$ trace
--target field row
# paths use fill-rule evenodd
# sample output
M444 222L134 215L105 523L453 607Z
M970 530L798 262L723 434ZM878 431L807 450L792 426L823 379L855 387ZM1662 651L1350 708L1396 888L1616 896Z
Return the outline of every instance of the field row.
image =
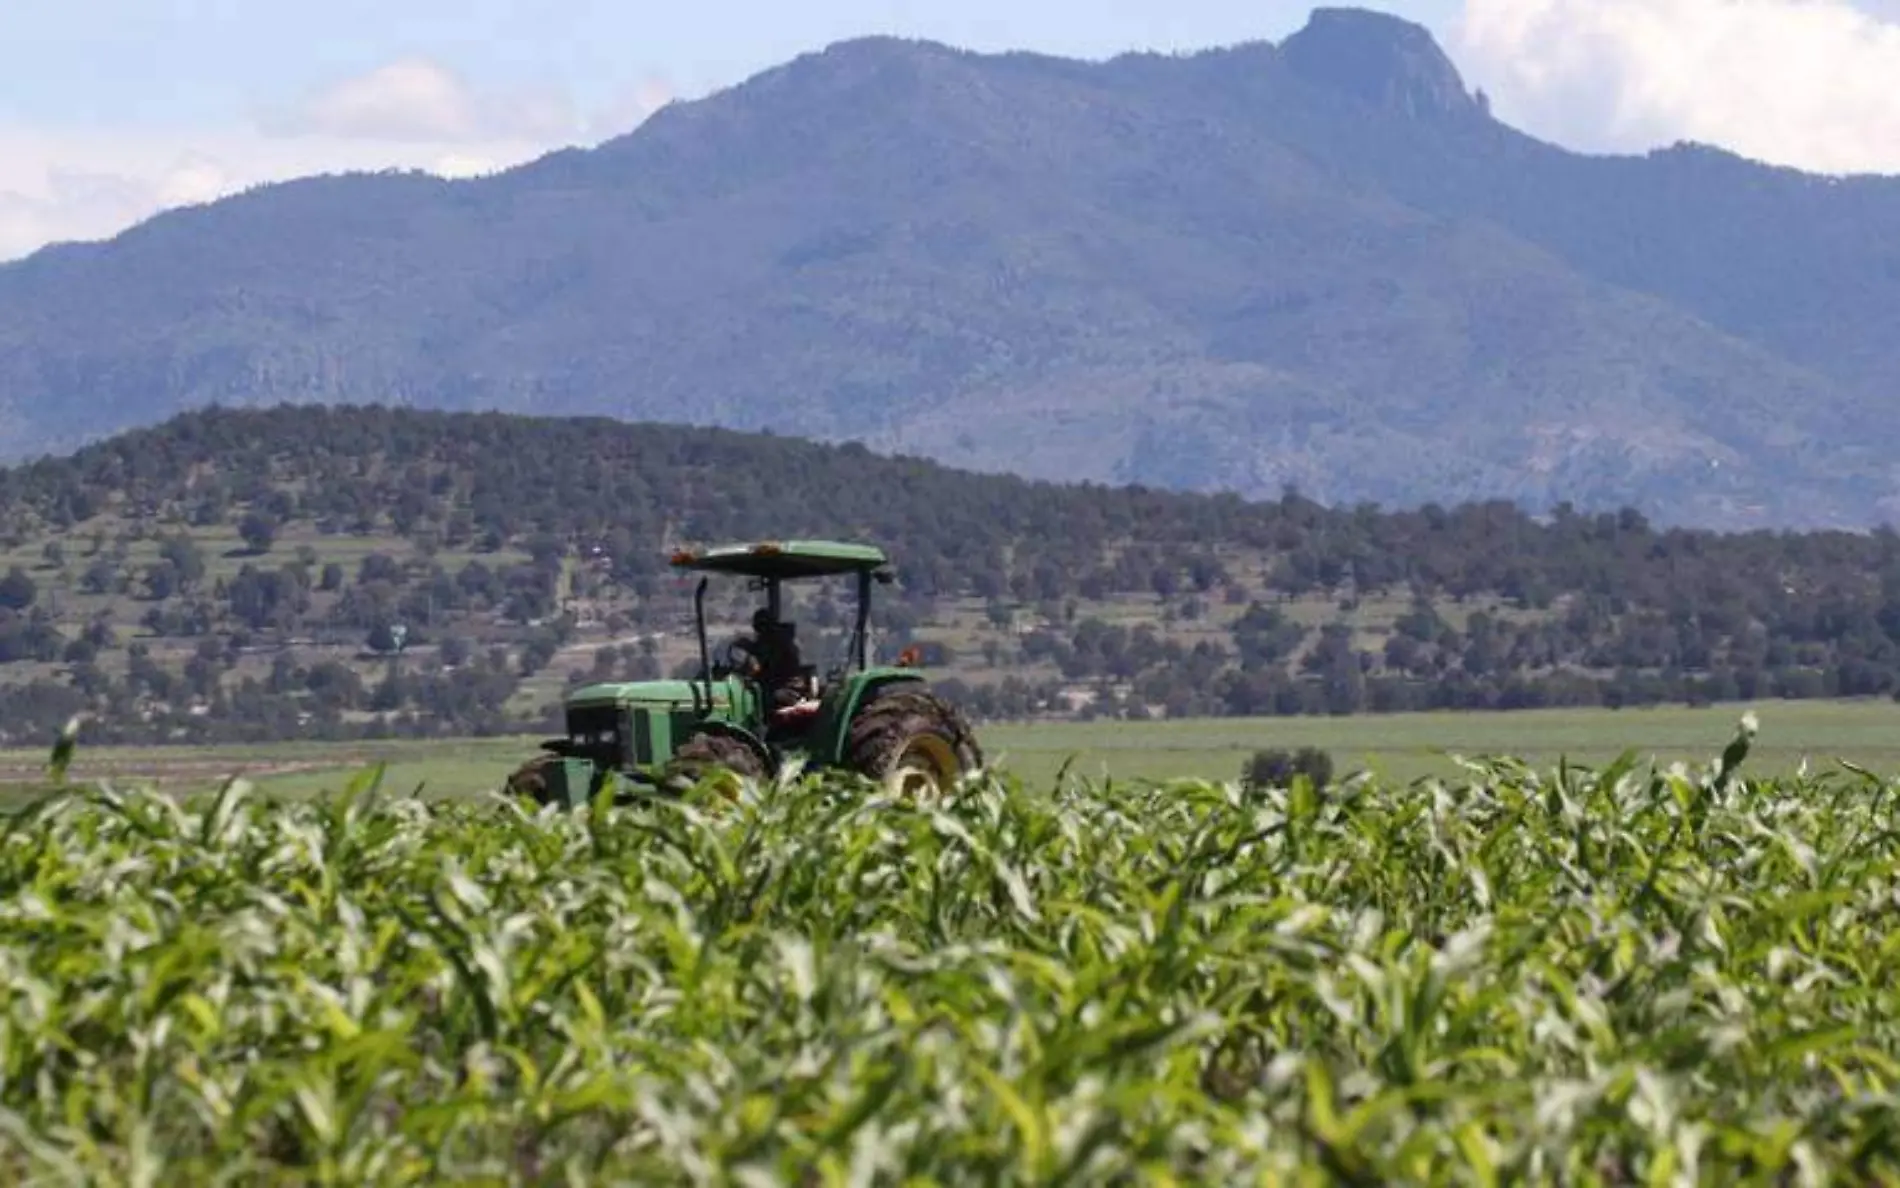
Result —
M1035 724L984 723L979 733L991 764L1034 784L1046 783L1065 768L1087 778L1147 779L1236 779L1246 758L1259 748L1316 746L1331 753L1339 776L1363 769L1394 782L1457 772L1456 756L1507 755L1544 765L1560 758L1601 765L1628 749L1664 762L1698 760L1720 746L1744 711L1756 713L1763 724L1752 767L1766 774L1794 774L1803 767L1828 768L1843 760L1877 772L1900 773L1900 705L1882 699L1852 702L1794 701L1712 707L1250 719ZM311 795L334 789L347 772L373 762L386 763L389 785L443 795L475 795L496 787L513 767L534 751L538 738L524 737L364 744L300 744L215 748L98 748L82 744L70 775L81 782L103 777L151 780L168 787L209 787L236 773L287 795ZM33 782L45 765L44 750L0 751L0 782Z

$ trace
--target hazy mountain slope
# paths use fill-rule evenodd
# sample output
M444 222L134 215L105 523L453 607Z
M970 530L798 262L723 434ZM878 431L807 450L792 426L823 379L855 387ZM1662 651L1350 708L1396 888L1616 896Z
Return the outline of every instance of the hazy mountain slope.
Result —
M1854 522L1892 513L1894 429L1865 386L1899 339L1876 333L1899 291L1838 251L1791 263L1787 246L1739 251L1790 222L1900 220L1900 199L1877 187L1791 188L1808 206L1736 198L1729 225L1669 254L1646 249L1698 218L1668 201L1679 164L1576 159L1491 122L1422 30L1387 18L1328 11L1284 46L1250 45L1188 58L1132 57L1097 65L869 38L806 56L707 100L667 109L631 136L472 183L390 175L299 182L160 217L106 245L58 248L0 271L0 438L10 453L65 446L207 401L365 400L634 417L866 440L969 466L1049 477L1272 492L1289 479L1320 498L1408 503L1499 495L1642 507L1660 517L1718 524ZM1827 325L1835 350L1804 349L1813 304L1736 302L1768 267L1807 269L1792 287L1815 294L1852 282L1864 309ZM1729 188L1795 185L1755 169ZM1564 178L1615 201L1561 196Z
M1641 156L1592 156L1568 152L1489 118L1425 30L1380 14L1321 8L1310 25L1280 47L1281 72L1256 70L1230 52L1202 55L1193 71L1157 71L1132 58L1110 66L1147 83L1165 102L1195 104L1223 119L1271 121L1274 136L1347 184L1362 185L1446 217L1484 219L1551 251L1576 270L1605 282L1662 296L1705 320L1823 373L1891 396L1900 348L1900 177L1834 177L1763 165L1711 146L1682 144Z

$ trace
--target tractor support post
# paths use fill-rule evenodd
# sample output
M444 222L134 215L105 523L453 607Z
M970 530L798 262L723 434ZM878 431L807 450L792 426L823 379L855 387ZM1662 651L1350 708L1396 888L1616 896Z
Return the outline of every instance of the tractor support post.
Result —
M861 570L857 576L857 588L858 602L855 639L856 649L855 662L860 671L868 666L868 626L870 610L872 579L871 574L868 570Z
M712 671L704 608L704 599L710 578L702 576L695 590L694 603L696 631L701 661L701 674L705 687L705 706L709 711L713 703Z

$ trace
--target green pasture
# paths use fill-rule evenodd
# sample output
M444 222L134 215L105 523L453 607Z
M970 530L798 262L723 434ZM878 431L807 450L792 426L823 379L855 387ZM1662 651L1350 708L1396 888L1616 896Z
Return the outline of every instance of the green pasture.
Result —
M1631 748L1646 760L1703 762L1721 750L1743 712L1756 712L1762 729L1748 768L1756 775L1791 774L1805 762L1817 770L1845 760L1885 775L1900 775L1900 705L1882 700L1846 702L1774 701L1696 708L1375 715L1334 718L1205 719L1153 722L983 723L979 735L992 762L1035 784L1048 783L1065 767L1089 779L1235 778L1247 756L1259 748L1315 746L1330 752L1340 775L1364 768L1397 782L1457 773L1454 756L1508 755L1546 766L1562 756L1581 764L1602 764ZM278 744L248 747L139 749L88 746L82 737L71 779L153 780L184 790L213 787L228 775L242 774L282 795L316 795L339 786L344 773L374 762L386 763L386 786L433 795L473 795L494 787L537 745L534 737L364 744ZM44 750L0 752L9 783L33 781Z
M1542 767L1565 757L1576 763L1603 765L1627 750L1661 761L1707 762L1727 743L1743 713L1755 712L1762 730L1748 765L1752 774L1793 774L1805 760L1814 768L1843 759L1885 774L1900 774L1900 704L1878 701L1772 701L1697 708L1440 713L1316 718L1205 719L1142 723L1114 722L987 728L982 735L992 753L1001 752L1006 764L1032 779L1053 775L1072 755L1077 774L1124 779L1235 778L1247 756L1260 748L1314 746L1330 752L1340 774L1364 768L1397 782L1457 772L1455 756L1510 755Z

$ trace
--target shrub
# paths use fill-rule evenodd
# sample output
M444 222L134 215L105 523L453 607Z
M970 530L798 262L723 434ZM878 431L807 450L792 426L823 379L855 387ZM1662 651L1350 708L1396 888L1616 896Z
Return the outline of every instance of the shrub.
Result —
M1287 787L1296 774L1306 774L1316 790L1322 790L1330 784L1335 767L1329 753L1308 745L1295 751L1279 748L1258 751L1247 761L1242 774L1243 783L1252 788Z

